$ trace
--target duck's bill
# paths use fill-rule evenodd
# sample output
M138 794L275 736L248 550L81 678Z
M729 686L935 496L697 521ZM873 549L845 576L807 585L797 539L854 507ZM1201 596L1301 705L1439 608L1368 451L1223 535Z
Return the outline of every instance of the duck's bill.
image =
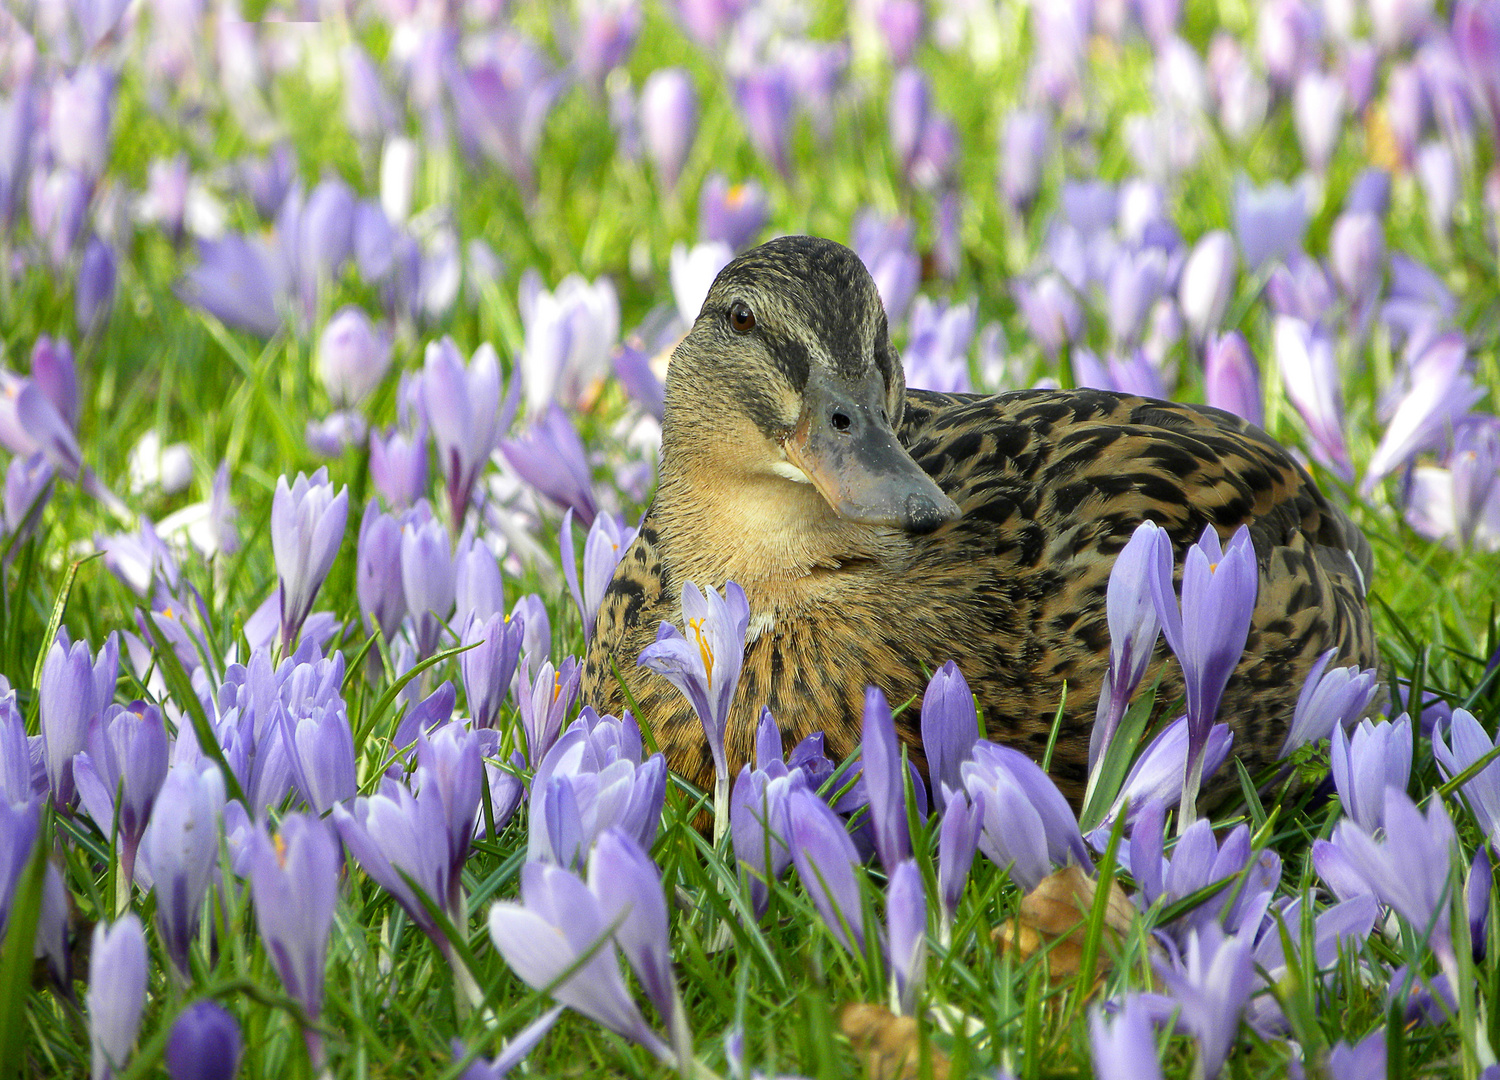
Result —
M925 534L960 516L960 509L917 464L900 443L891 427L868 409L845 402L831 406L825 401L822 407L807 407L795 431L782 443L789 461L801 469L839 517L855 522L896 528ZM837 428L833 416L842 417Z

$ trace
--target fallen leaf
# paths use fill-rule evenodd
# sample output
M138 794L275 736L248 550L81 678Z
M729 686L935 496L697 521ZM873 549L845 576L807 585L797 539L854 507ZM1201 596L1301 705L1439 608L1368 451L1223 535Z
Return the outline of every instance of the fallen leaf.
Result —
M1002 949L1013 952L1019 960L1025 960L1039 952L1045 952L1050 981L1055 985L1077 976L1081 968L1090 915L1097 892L1097 882L1076 865L1071 865L1048 876L1023 898L1016 917L997 928L991 933ZM1100 948L1096 961L1096 984L1112 963L1104 944L1110 943L1117 947L1129 932L1136 913L1118 881L1112 881L1107 900Z
M897 1016L881 1005L856 1002L845 1005L840 1014L840 1029L851 1041L871 1080L915 1080L924 1075L920 1069L919 1032L915 1019L908 1016ZM947 1056L929 1044L928 1054L933 1080L949 1080L949 1063Z

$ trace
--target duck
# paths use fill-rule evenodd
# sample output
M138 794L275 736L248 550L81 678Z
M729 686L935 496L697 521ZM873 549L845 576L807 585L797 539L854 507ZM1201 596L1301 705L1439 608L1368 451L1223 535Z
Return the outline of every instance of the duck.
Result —
M1333 666L1378 664L1365 584L1373 577L1370 543L1282 445L1254 424L1223 410L1093 389L1033 389L987 396L909 390L876 285L856 254L830 239L786 235L748 251L724 266L667 366L658 489L603 598L586 656L580 696L602 714L634 709L675 773L704 791L712 788L715 764L701 724L684 694L636 659L665 622L682 626L682 584L723 590L731 580L743 589L751 612L742 671L724 736L731 778L751 759L763 707L777 720L786 750L818 731L835 761L857 749L869 684L896 706L898 735L925 776L920 732L921 696L933 672L953 660L975 696L985 737L1042 758L1061 706L1050 774L1076 808L1087 786L1090 732L1108 663L1107 583L1116 556L1143 520L1168 530L1178 561L1210 524L1223 540L1248 525L1259 571L1259 592L1245 651L1226 688L1218 716L1235 730L1234 750L1253 775L1274 762L1305 679L1318 656L1333 649ZM1183 697L1181 669L1160 639L1143 685L1157 684L1161 708Z

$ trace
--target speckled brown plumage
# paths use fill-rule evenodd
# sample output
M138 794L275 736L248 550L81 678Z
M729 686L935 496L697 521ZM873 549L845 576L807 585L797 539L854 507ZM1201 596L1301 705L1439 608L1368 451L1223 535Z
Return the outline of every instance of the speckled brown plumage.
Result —
M1375 665L1376 649L1364 595L1371 553L1362 535L1269 435L1225 412L1092 390L1027 391L986 398L905 390L896 432L917 463L959 507L963 515L926 534L882 527L837 558L823 556L787 575L746 573L731 549L756 542L752 524L720 523L721 559L695 549L674 559L673 532L700 527L706 514L686 515L681 504L700 498L722 514L723 499L672 480L671 374L663 487L605 597L584 673L583 698L603 712L627 707L614 671L621 674L674 771L707 787L713 763L695 714L674 686L634 663L662 620L681 623L677 603L687 563L699 584L723 585L713 568L739 569L752 607L752 631L726 742L733 770L749 758L760 707L767 704L781 725L788 746L813 731L826 731L830 755L845 755L857 746L864 687L874 682L895 705L910 701L898 724L919 762L919 697L932 670L956 660L978 698L987 737L1042 755L1065 681L1068 700L1051 771L1070 800L1080 799L1086 779L1088 742L1109 646L1104 594L1113 560L1138 523L1149 518L1169 530L1179 555L1211 523L1226 539L1240 523L1249 523L1260 569L1260 592L1246 653L1226 691L1220 714L1236 731L1235 751L1254 772L1275 755L1309 666L1327 648L1337 649L1336 664ZM1165 666L1160 701L1181 695L1181 675L1162 641L1146 684ZM680 404L705 391L700 385L678 386ZM720 300L711 292L700 327ZM807 485L785 485L798 498Z

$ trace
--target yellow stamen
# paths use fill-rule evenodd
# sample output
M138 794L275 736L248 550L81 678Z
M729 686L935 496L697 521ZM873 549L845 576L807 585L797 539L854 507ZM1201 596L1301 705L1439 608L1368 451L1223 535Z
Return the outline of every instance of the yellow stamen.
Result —
M273 844L277 860L280 867L284 869L286 865L286 845L283 836L278 831L273 838Z
M689 619L687 625L694 633L704 665L706 677L711 681L714 663L714 658L712 648L704 633L703 626L706 621L705 618Z
M555 674L554 678L553 701L554 703L560 695L561 689L561 685L560 672Z

